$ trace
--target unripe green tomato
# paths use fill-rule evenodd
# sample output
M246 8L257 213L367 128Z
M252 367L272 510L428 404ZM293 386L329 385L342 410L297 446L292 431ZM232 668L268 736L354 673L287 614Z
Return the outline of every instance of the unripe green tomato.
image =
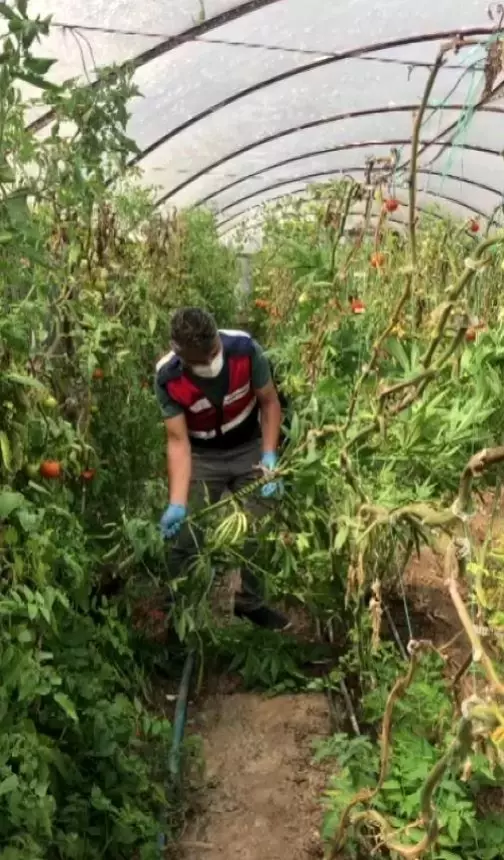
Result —
M29 477L33 479L39 476L40 463L28 463L25 467L26 472Z

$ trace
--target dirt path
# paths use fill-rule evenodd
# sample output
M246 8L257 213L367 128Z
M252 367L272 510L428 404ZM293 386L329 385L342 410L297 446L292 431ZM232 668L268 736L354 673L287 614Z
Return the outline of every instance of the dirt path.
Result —
M192 728L203 736L206 765L206 785L202 795L202 809L196 810L179 846L178 856L187 860L218 860L310 860L323 856L319 835L321 819L320 795L325 784L326 774L312 764L312 744L314 739L328 735L329 728L326 699L318 695L296 695L271 698L253 694L240 693L228 696L216 695L207 699Z

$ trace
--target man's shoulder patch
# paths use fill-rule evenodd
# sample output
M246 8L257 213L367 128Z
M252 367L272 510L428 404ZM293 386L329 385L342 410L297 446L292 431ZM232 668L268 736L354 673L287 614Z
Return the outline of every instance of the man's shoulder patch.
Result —
M172 351L159 358L156 364L156 380L161 385L165 385L167 381L171 378L177 377L182 371L182 365L180 360L176 354Z
M246 332L239 330L231 330L223 329L219 331L223 344L225 352L235 352L238 354L252 356L254 352L254 342L250 335Z
M251 340L251 335L247 332L240 330L236 330L220 329L218 333L233 337L243 337Z
M175 354L172 350L164 355L157 361L155 367L157 373L165 366L175 357Z

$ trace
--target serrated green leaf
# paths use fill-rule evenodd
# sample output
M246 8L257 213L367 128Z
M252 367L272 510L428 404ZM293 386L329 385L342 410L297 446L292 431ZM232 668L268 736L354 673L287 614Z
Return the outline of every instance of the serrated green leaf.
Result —
M70 698L66 694L62 693L57 693L54 695L54 699L57 703L64 711L73 721L78 722L78 718L75 706Z

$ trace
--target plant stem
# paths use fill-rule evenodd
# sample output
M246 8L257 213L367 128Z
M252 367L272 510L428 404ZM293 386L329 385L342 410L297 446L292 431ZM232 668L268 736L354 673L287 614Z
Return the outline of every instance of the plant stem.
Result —
M412 148L408 183L409 189L409 229L411 264L416 268L417 260L416 227L416 188L420 131L424 116L434 84L447 52L452 48L452 44L441 46L429 75L420 106L415 118L412 136Z
M355 191L356 183L352 181L349 187L344 199L337 233L333 243L331 259L330 277L334 279L335 269L335 265L337 249L343 235L350 208Z

